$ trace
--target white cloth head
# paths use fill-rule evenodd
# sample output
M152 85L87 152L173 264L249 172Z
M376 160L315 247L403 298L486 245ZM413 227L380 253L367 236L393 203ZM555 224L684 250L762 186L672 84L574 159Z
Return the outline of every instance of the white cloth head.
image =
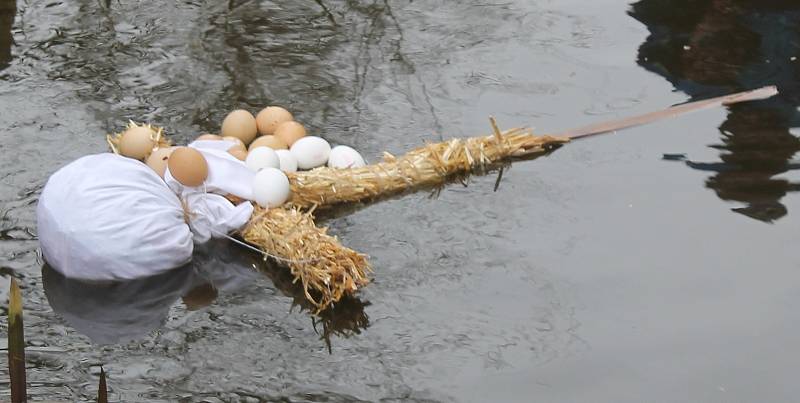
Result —
M154 275L185 264L191 260L193 248L192 234L184 219L184 212L180 200L154 171L139 161L109 153L82 157L60 169L50 177L41 194L37 208L38 236L45 259L57 270L67 277L88 280L110 280L131 279Z
M191 260L194 243L203 243L210 239L223 237L247 224L254 208L249 201L235 206L218 193L230 194L249 199L253 174L245 165L225 151L198 148L209 163L209 178L203 187L185 188L166 171L164 181L151 169L140 161L108 153L87 156L74 161L53 174L42 191L37 209L38 236L45 259L53 268L69 278L96 281L135 279L154 275L185 264ZM184 221L188 215L189 225Z

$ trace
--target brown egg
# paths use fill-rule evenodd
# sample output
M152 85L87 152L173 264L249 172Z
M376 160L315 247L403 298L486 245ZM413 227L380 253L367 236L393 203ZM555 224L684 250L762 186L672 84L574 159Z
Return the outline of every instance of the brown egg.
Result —
M269 135L273 134L278 125L285 122L294 120L292 114L284 108L276 106L268 106L260 111L257 115L256 118L258 132L262 135Z
M281 123L275 130L275 134L274 135L282 140L290 147L296 141L306 135L306 130L303 125L299 123L294 121Z
M164 174L166 170L169 156L171 155L174 150L174 147L168 147L164 148L158 148L154 150L146 160L146 164L156 172L160 177L164 178Z
M247 148L243 142L239 139L235 137L229 136L227 136L222 138L222 140L232 141L236 143L232 148L235 148L240 149L245 151L248 149Z
M143 160L150 154L156 143L152 138L152 132L150 128L140 126L127 129L122 135L119 142L119 152L124 156L139 160Z
M246 159L248 152L240 149L234 148L232 148L228 150L228 154L229 153L238 159L242 161L246 161L244 160Z
M256 120L250 112L241 109L233 111L227 115L222 124L221 131L222 137L231 136L239 138L245 145L250 143L257 136L257 131Z
M248 150L251 150L260 146L265 146L273 149L274 150L284 149L288 149L288 145L282 139L277 137L273 135L267 135L256 138L250 145Z
M218 135L212 134L204 134L200 136L198 136L196 140L222 140L222 137Z
M247 152L247 148L240 144L236 144L228 149L228 151L234 150L238 150L242 151Z
M208 174L208 165L205 159L201 153L193 148L185 147L176 147L168 159L168 166L170 174L179 182L185 186L192 187L200 186L207 178Z

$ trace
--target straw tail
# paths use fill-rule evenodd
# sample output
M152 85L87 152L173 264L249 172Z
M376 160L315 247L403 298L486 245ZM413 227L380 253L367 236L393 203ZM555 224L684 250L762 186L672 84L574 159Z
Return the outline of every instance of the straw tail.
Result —
M108 403L106 376L104 370L101 365L101 371L99 380L98 391L97 403Z
M530 129L512 129L502 133L497 127L495 121L491 119L494 135L465 138L455 138L444 142L428 144L398 157L385 153L383 162L358 168L338 169L324 167L304 172L288 174L292 190L291 205L302 208L321 207L380 198L425 187L442 185L454 176L486 172L500 163L514 158L531 157L545 153L570 141L569 137L535 136Z
M241 234L246 241L257 246L269 255L288 266L295 281L301 282L306 299L317 308L317 313L338 301L345 295L353 293L368 283L368 275L371 269L366 256L343 246L338 239L327 234L327 229L317 227L310 212L302 212L296 208L281 208L265 209L257 207L250 221Z
M21 403L27 401L26 390L25 345L24 338L22 300L21 293L18 285L16 279L12 278L10 288L8 318L8 341L9 371L11 387L11 403Z

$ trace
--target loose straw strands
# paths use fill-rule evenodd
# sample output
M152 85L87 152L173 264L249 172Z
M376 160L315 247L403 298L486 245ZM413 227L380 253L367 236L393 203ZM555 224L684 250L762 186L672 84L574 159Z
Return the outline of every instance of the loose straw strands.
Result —
M569 141L567 137L534 136L529 129L514 129L501 133L492 119L495 135L461 139L457 138L444 142L428 144L399 157L385 153L383 162L358 168L342 169L320 168L305 172L289 174L292 191L291 205L301 208L322 207L383 197L413 189L444 183L447 179L455 175L479 172L506 159L527 157L546 152Z
M257 207L250 221L241 233L245 240L270 254L279 256L287 262L295 281L300 281L307 299L320 311L369 283L367 275L372 271L366 256L343 246L335 237L328 235L326 229L317 227L310 212L302 212L296 208L281 208L265 209Z

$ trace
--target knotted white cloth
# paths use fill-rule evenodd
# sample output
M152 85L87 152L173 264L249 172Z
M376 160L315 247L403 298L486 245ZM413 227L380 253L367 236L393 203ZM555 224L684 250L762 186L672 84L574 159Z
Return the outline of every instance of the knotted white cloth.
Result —
M195 244L223 236L246 225L254 208L249 201L235 206L222 195L231 194L247 200L251 199L253 174L243 163L226 152L232 142L222 141L199 141L189 145L202 152L209 165L209 176L204 186L191 188L182 186L167 171L163 180L155 172L142 162L110 153L91 155L78 159L60 169L50 177L41 194L37 208L38 236L44 257L53 268L69 278L95 281L126 280L151 276L190 262Z

